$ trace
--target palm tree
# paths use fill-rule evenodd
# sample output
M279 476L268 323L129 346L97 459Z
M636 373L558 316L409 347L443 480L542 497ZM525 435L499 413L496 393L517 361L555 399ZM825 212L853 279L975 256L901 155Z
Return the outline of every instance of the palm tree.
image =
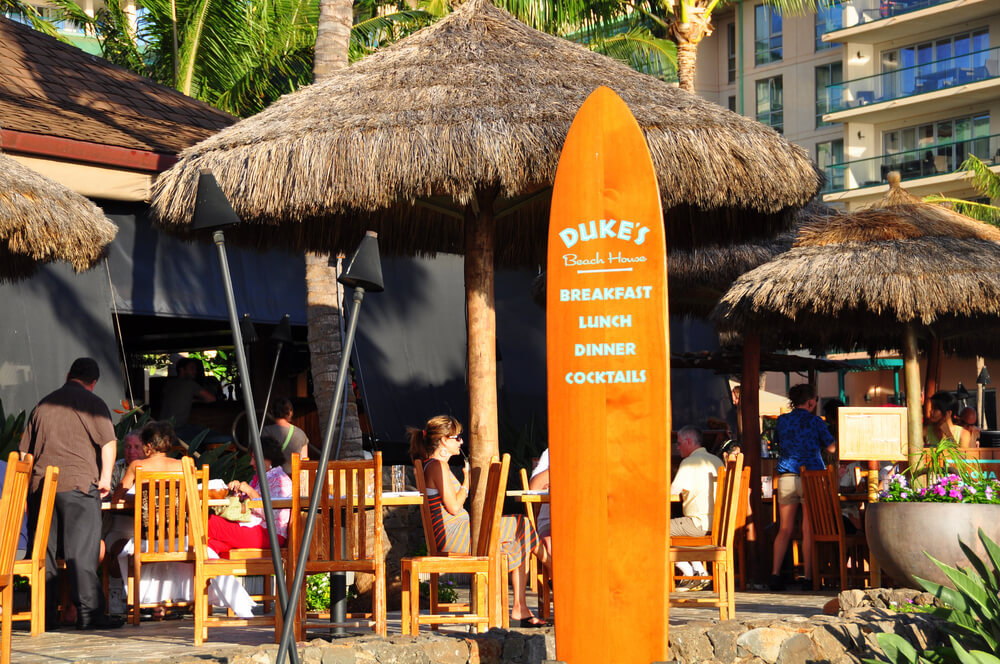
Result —
M991 225L1000 226L1000 207L991 203L1000 198L1000 174L991 170L990 166L974 155L970 155L958 168L958 172L966 172L974 189L980 196L989 199L990 203L983 203L935 195L927 196L924 200L928 202L948 204L957 212Z

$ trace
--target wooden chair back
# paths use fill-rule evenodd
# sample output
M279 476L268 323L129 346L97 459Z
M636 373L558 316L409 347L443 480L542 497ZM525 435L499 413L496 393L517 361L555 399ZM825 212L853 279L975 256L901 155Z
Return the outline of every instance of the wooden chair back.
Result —
M0 615L0 662L7 664L11 659L13 604L13 573L14 561L23 521L32 469L33 459L30 454L21 459L16 451L10 454L8 458L3 489L0 499Z
M427 556L435 556L440 555L434 535L425 478L422 459L414 459L414 464L416 485L423 499L420 506L421 520L428 552Z
M483 513L479 533L479 540L476 544L476 556L495 558L499 547L501 519L509 470L510 454L504 454L499 462L494 456L491 460L487 475L486 490Z
M134 555L143 562L179 561L190 560L187 540L189 523L183 471L169 471L147 472L139 465L136 469L135 494L135 534L136 550ZM142 523L143 511L140 507L144 498L148 507L146 524ZM142 539L146 541L145 551L140 551L139 543Z
M719 519L713 526L712 538L714 546L731 549L735 540L735 532L739 509L738 506L743 474L743 454L738 454L735 458L730 460L721 471L717 479L717 484L721 486L721 505L719 509Z
M14 620L30 620L30 632L33 637L45 632L45 562L54 506L54 500L58 486L59 468L51 465L46 467L38 516L35 528L33 544L29 555L25 560L15 561L13 570L15 575L24 576L30 585L30 605L28 610L17 612L12 616Z
M349 562L382 558L382 466L381 453L377 452L372 460L328 462L326 490L321 494L317 521L309 545L309 562ZM293 482L292 510L289 525L289 541L296 552L302 544L308 501L302 490L296 490ZM292 457L292 473L310 493L313 489L319 469L318 461L301 460L295 453ZM368 532L372 529L376 534L370 547L368 540Z
M801 469L800 474L803 487L803 502L808 514L814 538L820 541L832 541L842 539L845 533L838 493L836 467L832 465L825 470L812 471Z
M2 496L0 500L0 587L5 587L12 583L13 565L22 526L32 470L33 458L27 454L23 460L19 458L19 452L13 451L8 458ZM5 607L4 613L8 613L9 607Z
M194 460L190 457L184 456L182 460L183 468L183 483L187 514L192 517L188 519L187 532L189 548L194 555L195 560L200 564L209 559L207 552L207 531L209 496L209 467L205 464L199 469L195 467Z

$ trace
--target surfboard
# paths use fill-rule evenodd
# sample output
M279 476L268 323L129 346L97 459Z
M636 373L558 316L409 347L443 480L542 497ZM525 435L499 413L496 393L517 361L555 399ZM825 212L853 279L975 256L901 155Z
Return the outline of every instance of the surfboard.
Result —
M624 101L609 88L600 87L587 98L573 121L562 150L552 194L547 263L547 363L551 520L552 524L557 658L569 664L646 663L666 660L668 640L668 579L670 455L669 347L667 321L666 252L660 194L652 161L643 133Z

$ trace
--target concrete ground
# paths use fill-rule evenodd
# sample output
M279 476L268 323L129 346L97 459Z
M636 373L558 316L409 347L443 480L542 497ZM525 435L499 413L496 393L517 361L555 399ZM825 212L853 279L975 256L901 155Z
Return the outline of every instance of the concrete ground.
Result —
M138 627L128 625L116 630L81 632L69 627L32 638L23 630L14 630L11 664L66 664L76 662L136 662L161 660L178 657L196 659L213 655L232 655L243 647L273 643L273 630L254 627L217 628L209 630L209 641L199 648L193 646L193 620L188 616L182 619L157 622L145 621ZM823 606L836 594L746 592L736 594L737 618L741 620L769 619L796 616L808 617L822 612ZM670 612L670 624L674 626L690 622L718 619L718 609L674 607ZM389 612L389 634L400 634L400 612ZM310 632L310 639L323 637L321 632ZM528 603L533 607L535 599L531 596Z

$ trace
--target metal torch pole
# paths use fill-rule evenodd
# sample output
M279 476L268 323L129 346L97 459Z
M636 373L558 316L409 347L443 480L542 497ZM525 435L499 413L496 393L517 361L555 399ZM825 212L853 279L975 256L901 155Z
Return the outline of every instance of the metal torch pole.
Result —
M248 368L239 325L232 282L227 259L224 234L221 229L213 232L213 239L217 247L236 355L250 438L251 449L257 469L257 475L275 574L275 583L278 593L280 611L287 619L294 614L290 611L286 611L286 607L290 606L285 579L274 517L264 463ZM298 664L297 650L291 656L292 664ZM283 626L283 635L291 633L286 622Z
M332 401L330 414L322 443L322 447L318 463L318 470L311 494L301 547L298 553L294 576L284 620L281 640L274 664L282 664L290 644L292 633L291 626L294 615L294 608L298 602L305 575L305 569L316 519L320 497L327 490L325 486L334 430L340 407L340 395L344 390L351 351L356 332L361 305L365 292L363 287L355 287L353 299L355 305L349 325L340 363L337 381L333 394L339 396Z

